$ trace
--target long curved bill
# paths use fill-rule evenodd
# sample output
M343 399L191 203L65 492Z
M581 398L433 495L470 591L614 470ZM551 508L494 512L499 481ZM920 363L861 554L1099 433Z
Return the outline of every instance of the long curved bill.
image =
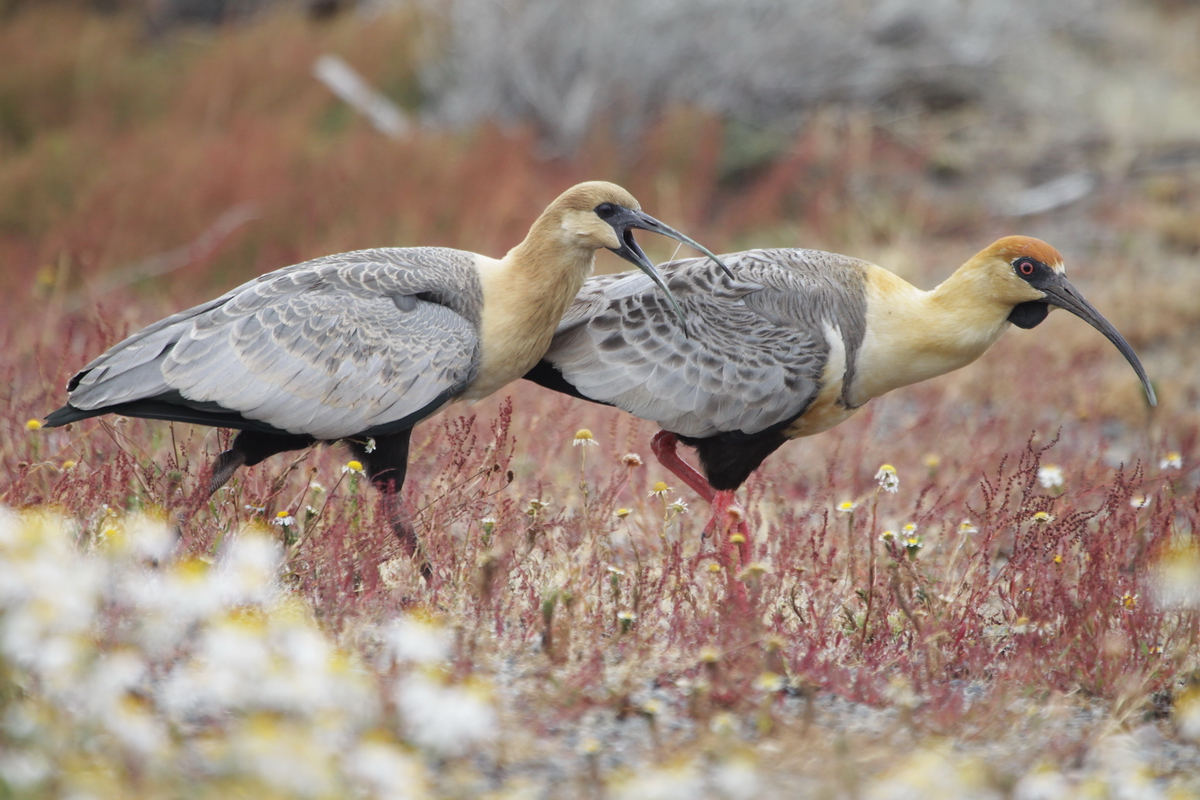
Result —
M1156 406L1156 396L1150 381L1140 361L1130 345L1112 325L1089 303L1082 296L1065 277L1060 275L1054 281L1038 286L1046 295L1046 302L1064 309L1076 315L1098 330L1113 343L1133 368L1141 381L1150 405Z
M685 315L676 298L670 290L652 263L642 250L632 235L632 229L637 228L665 235L698 250L710 258L732 279L733 274L725 264L714 254L695 241L643 212L621 207L617 214L607 219L617 233L622 243L620 248L610 248L613 252L634 264L651 278L666 296L680 321L686 336L688 332Z

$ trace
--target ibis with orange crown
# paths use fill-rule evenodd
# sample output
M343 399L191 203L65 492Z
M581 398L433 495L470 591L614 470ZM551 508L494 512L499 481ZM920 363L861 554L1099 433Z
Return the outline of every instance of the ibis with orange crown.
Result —
M761 249L721 256L733 278L697 258L660 265L660 271L689 319L688 336L648 279L634 272L589 279L565 315L544 358L525 377L551 389L619 408L661 426L652 447L660 462L712 504L714 524L725 527L736 490L765 459L788 440L820 433L847 419L870 400L892 390L964 367L979 358L1011 325L1033 329L1055 308L1063 308L1095 327L1115 345L1137 373L1151 405L1156 403L1152 386L1136 354L1119 332L1066 280L1062 256L1048 243L1029 237L1009 235L979 252L932 291L920 290L885 268L843 255L804 249ZM678 457L677 441L697 449L703 475ZM735 522L745 541L745 522Z

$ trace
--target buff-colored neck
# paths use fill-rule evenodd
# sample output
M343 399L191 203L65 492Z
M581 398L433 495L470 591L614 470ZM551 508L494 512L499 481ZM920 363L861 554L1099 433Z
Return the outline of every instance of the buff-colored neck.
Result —
M481 360L477 377L464 399L473 400L486 396L525 374L545 353L564 313L593 269L595 248L579 246L568 236L544 222L544 218L534 225L526 239L500 260L478 258L483 297L481 328Z
M867 329L850 398L855 406L894 389L944 374L970 364L985 352L1008 327L1007 319L1013 305L998 300L991 289L987 271L975 264L973 258L933 291L920 290L889 271L874 266L868 273Z

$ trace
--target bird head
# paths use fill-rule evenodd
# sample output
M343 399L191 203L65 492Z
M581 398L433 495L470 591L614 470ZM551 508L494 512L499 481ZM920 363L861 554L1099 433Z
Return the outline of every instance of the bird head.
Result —
M1029 329L1039 325L1054 308L1062 308L1079 317L1098 330L1114 344L1134 369L1143 385L1150 404L1156 406L1156 397L1146 372L1132 348L1116 329L1092 306L1066 278L1062 257L1055 248L1038 239L1021 236L1008 236L997 241L973 258L976 269L986 277L990 294L997 300L1012 307L1006 319L1019 327Z
M684 318L678 303L653 265L634 238L632 229L641 229L661 234L693 247L707 256L731 277L732 273L717 256L697 242L641 211L639 202L627 190L609 182L595 181L578 184L559 197L550 208L558 213L560 230L575 246L593 250L605 248L632 263L644 272L663 290L682 323Z

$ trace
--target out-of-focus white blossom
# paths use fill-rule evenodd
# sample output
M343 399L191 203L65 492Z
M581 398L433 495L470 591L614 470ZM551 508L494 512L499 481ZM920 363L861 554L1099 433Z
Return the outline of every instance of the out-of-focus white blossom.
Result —
M417 615L407 615L396 620L386 630L384 636L394 658L401 662L414 662L418 664L430 664L444 660L450 656L451 638L448 630Z
M1057 465L1050 464L1039 467L1037 474L1037 480L1042 487L1049 489L1060 488L1064 485L1065 481L1063 470Z
M1150 581L1154 597L1159 604L1166 607L1200 608L1200 546L1191 538L1181 538L1166 550L1151 570Z
M482 688L474 685L447 685L422 673L414 673L401 679L396 686L395 697L408 737L419 746L445 757L461 756L480 746L491 742L497 734L497 719L494 707Z
M875 777L862 792L862 796L871 800L913 800L929 798L971 798L975 800L999 800L1002 796L998 790L989 784L987 771L979 761L968 756L959 755L948 749L918 749L900 761L887 771Z
M712 784L718 791L720 797L732 800L754 800L762 795L762 783L755 765L749 758L736 757L719 764L712 769Z
M345 757L347 775L371 796L377 797L381 800L405 800L425 796L427 779L421 764L416 758L390 743L368 739L359 744Z
M701 772L696 764L691 760L667 767L654 767L640 770L623 780L617 780L610 795L618 800L694 800L705 795L705 783Z

